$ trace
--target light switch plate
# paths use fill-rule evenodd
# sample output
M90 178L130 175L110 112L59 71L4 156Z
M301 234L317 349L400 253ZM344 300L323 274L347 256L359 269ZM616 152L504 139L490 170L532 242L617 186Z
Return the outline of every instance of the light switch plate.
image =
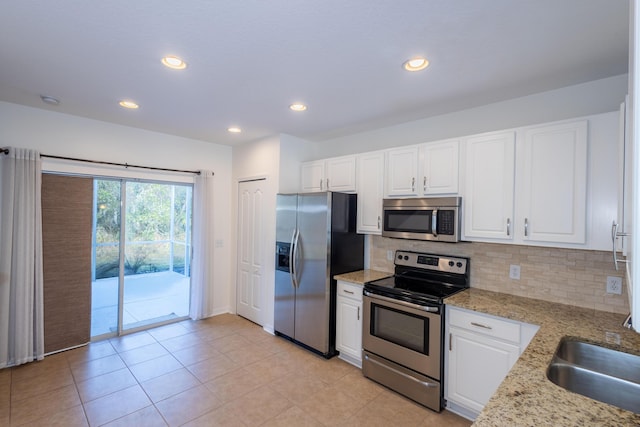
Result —
M510 265L509 273L509 277L512 279L516 280L520 280L520 265Z

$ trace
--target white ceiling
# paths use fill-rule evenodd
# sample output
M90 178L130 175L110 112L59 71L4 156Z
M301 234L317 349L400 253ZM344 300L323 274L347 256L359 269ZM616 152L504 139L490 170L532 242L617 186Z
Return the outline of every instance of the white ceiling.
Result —
M149 0L19 0L1 2L0 9L0 100L222 144L233 145L281 133L315 141L436 115L628 72L628 0ZM410 74L401 68L404 59L423 54L432 62L428 70ZM178 55L190 64L185 71L168 70L159 63L162 55ZM130 111L117 106L122 97L139 102L140 110ZM305 113L292 113L287 106L296 100L309 105ZM61 104L54 107L42 103L40 94L59 98ZM233 124L242 127L242 134L230 134L225 130Z

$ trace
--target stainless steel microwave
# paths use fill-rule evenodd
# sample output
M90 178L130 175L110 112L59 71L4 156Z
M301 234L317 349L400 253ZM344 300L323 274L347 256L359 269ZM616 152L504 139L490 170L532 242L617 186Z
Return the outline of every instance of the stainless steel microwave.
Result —
M436 198L383 199L383 225L382 236L406 239L451 242L456 242L460 241L461 205L462 201L461 197L440 197Z

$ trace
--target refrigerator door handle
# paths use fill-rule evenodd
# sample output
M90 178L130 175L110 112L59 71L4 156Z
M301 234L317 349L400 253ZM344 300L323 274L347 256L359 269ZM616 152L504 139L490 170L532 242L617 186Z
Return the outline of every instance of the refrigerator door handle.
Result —
M299 240L299 236L300 234L299 229L296 229L293 236L292 249L293 254L290 260L290 264L292 267L291 276L293 285L295 288L299 288L297 263Z
M289 251L289 271L291 283L294 288L296 287L295 278L295 248L296 236L297 230L294 230L291 237L291 241Z

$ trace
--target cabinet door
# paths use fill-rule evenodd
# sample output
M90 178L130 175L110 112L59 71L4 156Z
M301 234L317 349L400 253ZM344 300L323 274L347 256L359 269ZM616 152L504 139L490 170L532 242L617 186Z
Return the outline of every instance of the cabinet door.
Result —
M338 296L336 302L337 311L336 312L336 347L340 352L352 357L352 359L361 360L362 338L362 322L361 318L362 308L362 303L345 297Z
M463 198L464 222L463 228L465 238L484 238L506 240L513 240L514 195L515 132L502 132L468 138L465 142L465 188Z
M325 161L315 161L313 162L307 162L302 164L301 169L301 192L314 192L326 190L324 181L325 179Z
M447 381L447 399L476 412L480 412L519 357L519 347L457 328L450 327L449 357Z
M518 203L521 209L516 226L518 235L524 240L544 242L573 243L585 243L586 238L587 126L587 120L565 124L546 126L525 129L523 134L522 165L522 190L519 194Z
M387 153L386 182L386 196L418 196L418 184L417 179L419 148L416 146L407 148L389 150Z
M422 187L422 192L426 195L453 193L458 193L459 159L459 140L447 141L426 144L423 149L424 153L424 172L421 183Z
M330 191L351 192L356 192L356 156L348 156L346 157L335 158L326 160L326 189Z
M362 233L377 234L381 234L382 206L384 178L384 153L380 152L375 152L358 156L357 161L357 177L358 198L357 221L357 232Z

